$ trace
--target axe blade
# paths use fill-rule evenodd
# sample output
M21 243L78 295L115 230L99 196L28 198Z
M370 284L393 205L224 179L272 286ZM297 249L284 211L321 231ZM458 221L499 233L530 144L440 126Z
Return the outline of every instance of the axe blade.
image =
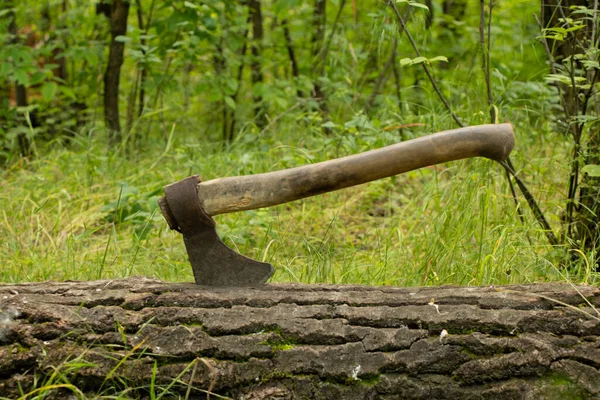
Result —
M198 285L213 286L255 286L263 284L273 275L274 269L272 265L251 259L236 252L225 245L221 240L216 232L214 220L203 211L199 199L197 189L200 179L197 174L180 181L164 187L165 196L159 199L159 205L171 229L179 231L183 236L190 263L192 267L195 280Z

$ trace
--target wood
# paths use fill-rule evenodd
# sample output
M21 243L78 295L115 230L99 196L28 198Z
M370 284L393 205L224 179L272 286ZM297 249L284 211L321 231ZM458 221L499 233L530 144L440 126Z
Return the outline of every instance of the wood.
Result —
M527 399L600 398L600 288L562 284L525 285L506 287L435 287L413 288L324 285L271 284L255 288L210 288L138 278L124 280L0 285L0 397L15 398L30 391L48 384L47 377L61 373L84 393L110 395L128 388L131 398L148 397L153 374L155 378L155 396L172 383L169 397L189 395L193 399L207 398L206 391L233 399ZM73 391L54 389L55 398L63 398Z
M198 187L199 198L205 212L209 215L213 215L276 205L384 178L427 166L467 158L480 156L499 161L506 159L514 145L513 127L509 124L499 124L468 127L445 131L378 149L329 161L278 171L254 175L222 178L200 183Z

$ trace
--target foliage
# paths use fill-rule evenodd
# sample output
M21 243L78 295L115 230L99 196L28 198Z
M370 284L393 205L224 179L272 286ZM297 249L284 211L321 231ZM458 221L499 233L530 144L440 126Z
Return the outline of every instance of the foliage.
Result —
M572 250L591 256L591 262L600 266L596 251L600 246L600 230L598 214L600 213L600 174L598 164L600 160L600 141L597 125L600 121L599 106L596 89L600 70L598 40L598 10L584 6L571 5L568 10L545 22L540 38L544 45L550 62L551 73L546 76L546 80L555 86L560 96L561 112L555 118L556 124L572 142L573 152L571 161L565 212L563 219L563 239Z

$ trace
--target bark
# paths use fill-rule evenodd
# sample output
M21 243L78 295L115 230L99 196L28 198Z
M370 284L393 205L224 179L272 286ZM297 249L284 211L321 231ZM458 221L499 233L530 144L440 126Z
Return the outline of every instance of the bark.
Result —
M141 277L124 280L0 285L0 394L15 398L45 385L55 398L66 398L67 389L51 388L49 377L61 376L87 394L109 395L127 388L129 397L155 396L170 384L170 397L209 398L206 392L237 399L521 399L599 398L600 394L600 318L590 305L600 308L600 287L560 284L526 285L506 287L442 287L410 288L327 285L271 284L253 288L211 288L182 283L166 283Z
M124 60L124 43L119 41L115 40L118 36L126 35L127 21L130 5L129 1L123 0L113 0L110 5L110 20L111 39L108 60L104 78L104 117L107 128L109 132L109 140L112 145L120 143L121 139L121 129L119 113L119 93L121 66Z
M252 22L252 30L253 36L251 50L252 54L251 71L252 84L254 89L258 85L262 85L264 81L261 62L262 52L262 43L264 35L263 21L261 9L261 0L249 0L248 3L249 11ZM254 90L254 103L255 121L258 127L262 129L266 124L265 112L262 95Z

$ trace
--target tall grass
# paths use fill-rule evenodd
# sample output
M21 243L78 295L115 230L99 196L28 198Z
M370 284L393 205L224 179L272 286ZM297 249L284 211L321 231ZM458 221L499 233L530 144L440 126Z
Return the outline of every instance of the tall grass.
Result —
M269 116L273 123L260 132L249 122L251 92L237 102L240 129L233 144L224 147L215 137L220 130L213 105L200 95L184 113L183 102L175 80L162 108L133 125L144 133L150 120L155 120L149 137L134 148L125 141L121 147L107 152L105 136L93 126L76 135L71 146L52 144L33 159L20 161L0 171L0 282L76 279L93 279L145 275L171 281L193 280L180 235L169 231L156 206L163 186L192 174L200 174L203 179L265 172L347 155L454 127L452 120L426 82L402 86L403 105L399 108L392 89L379 96L370 117L362 114L350 86L333 86L330 101L333 135L323 135L319 116L295 105L280 115ZM599 280L585 261L576 269L565 270L559 263L564 259L563 248L550 248L524 203L525 223L520 221L501 168L488 160L468 160L421 169L403 175L275 207L215 217L223 241L243 254L273 263L276 270L273 282L360 283L378 285L504 284L569 279L591 283ZM551 132L556 95L541 79L547 72L544 51L534 40L539 30L532 18L522 18L538 9L526 1L495 8L491 56L493 89L500 122L511 122L516 126L517 144L512 159L554 227L559 227L564 204L570 149L565 139ZM437 71L456 113L469 125L488 123L484 83L479 63L475 12L451 49L435 41L428 30L416 31L425 49L450 56L451 69ZM383 31L378 21L373 28L383 43L394 30ZM425 126L389 131L390 126L416 122ZM340 53L348 46L347 38L340 37ZM200 111L209 116L199 120Z
M227 244L244 254L273 263L276 269L274 282L362 283L376 285L505 284L564 279L558 272L559 250L550 248L531 217L523 224L519 219L501 169L491 161L478 159L450 163L275 207L216 217L219 232ZM144 145L144 151L130 156L106 151L101 135L78 135L72 147L55 146L36 159L11 166L2 172L0 198L0 281L11 282L49 280L110 278L141 275L172 281L189 281L193 279L180 235L169 231L156 205L162 186L197 172L205 179L262 172L324 160L400 141L400 133L371 128L329 138L308 126L301 142L295 135L296 125L291 117L264 134L260 142L240 140L229 148L185 137L191 126L174 127L169 152L160 141ZM555 162L550 169L547 161L561 158L565 149L546 146L541 153L535 140L524 138L517 125L518 144L515 154L518 165L523 165L539 197L555 223L559 218L560 193L552 190L562 182L565 167ZM424 118L426 126L403 132L404 137L418 136L446 128L446 119ZM573 271L573 279L596 280L590 271Z

